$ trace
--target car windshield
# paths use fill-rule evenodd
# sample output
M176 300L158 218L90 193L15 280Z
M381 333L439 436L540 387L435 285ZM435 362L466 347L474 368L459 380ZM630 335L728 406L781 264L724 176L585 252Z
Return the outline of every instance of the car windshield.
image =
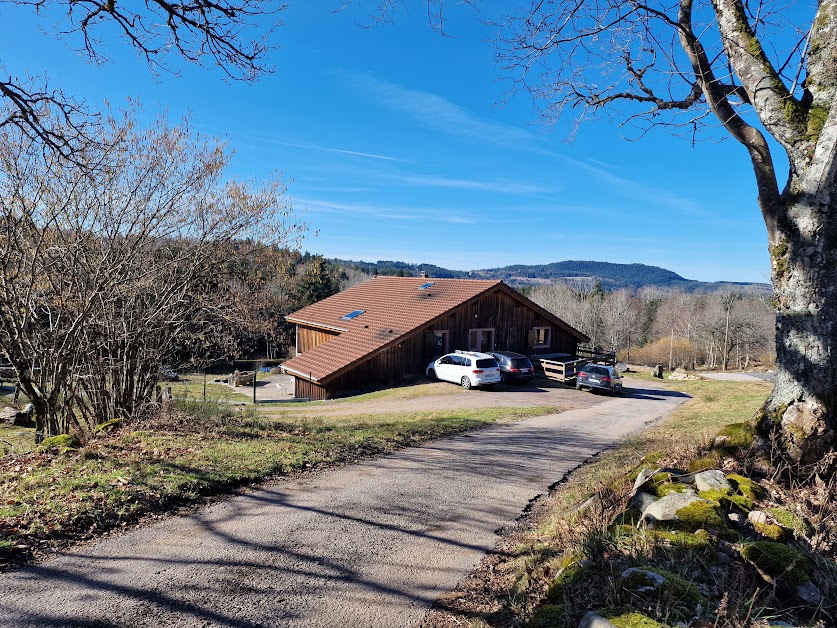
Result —
M609 373L606 368L593 366L589 366L584 369L590 374L599 375L608 375Z
M477 359L476 364L477 368L494 368L498 367L497 362L493 359Z
M531 368L531 362L526 358L513 358L510 363L511 366L517 368Z

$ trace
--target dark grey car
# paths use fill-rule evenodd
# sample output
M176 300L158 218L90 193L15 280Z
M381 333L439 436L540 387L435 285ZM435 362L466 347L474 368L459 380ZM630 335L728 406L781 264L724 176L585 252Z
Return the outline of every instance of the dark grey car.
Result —
M609 366L588 364L578 369L576 381L576 388L580 390L586 387L591 390L596 389L606 390L611 394L622 393L622 379L615 367Z
M525 356L518 353L505 351L496 352L489 352L497 361L500 368L501 377L501 381L505 382L509 381L528 382L532 380L534 376L534 369L530 360Z

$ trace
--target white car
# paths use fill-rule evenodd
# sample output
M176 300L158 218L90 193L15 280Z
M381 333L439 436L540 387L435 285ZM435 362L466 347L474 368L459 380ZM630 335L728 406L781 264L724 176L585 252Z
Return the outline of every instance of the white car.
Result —
M429 379L447 381L462 385L466 390L475 387L493 385L500 382L501 378L499 365L494 357L485 353L465 351L458 351L445 355L430 363L426 370L426 374Z

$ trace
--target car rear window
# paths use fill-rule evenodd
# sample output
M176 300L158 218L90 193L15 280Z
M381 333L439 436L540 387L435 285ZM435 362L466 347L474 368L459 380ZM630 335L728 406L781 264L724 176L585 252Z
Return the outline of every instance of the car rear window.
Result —
M494 368L498 367L496 360L492 359L477 359L476 364L477 368Z
M528 368L532 366L530 361L525 358L512 358L511 361L511 366L517 368Z
M585 371L591 374L602 375L609 375L608 370L602 367L592 366L583 367Z

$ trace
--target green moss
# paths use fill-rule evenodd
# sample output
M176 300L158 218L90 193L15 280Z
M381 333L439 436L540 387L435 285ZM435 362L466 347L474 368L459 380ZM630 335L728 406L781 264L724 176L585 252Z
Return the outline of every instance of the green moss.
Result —
M737 474L729 474L727 479L731 484L736 492L753 500L764 499L767 495L766 490L753 480Z
M715 441L715 449L726 450L745 449L751 447L755 440L756 436L755 428L749 423L734 423L726 426L717 434Z
M656 621L639 612L632 612L613 617L608 617L609 621L618 628L665 628L666 625Z
M785 509L777 507L774 507L765 509L775 520L782 527L793 532L796 536L803 537L809 536L812 532L811 526L801 517Z
M653 485L653 493L660 498L673 493L682 493L692 490L689 486L685 484L677 482L666 481Z
M774 265L774 269L777 279L781 279L786 274L788 267L788 259L789 245L786 243L782 243L769 247L769 252Z
M785 531L781 526L771 523L762 523L754 521L752 524L756 532L765 537L774 541L780 542L784 540L785 536Z
M748 496L731 494L725 491L713 489L711 490L701 491L697 494L702 498L717 504L727 511L733 510L734 507L742 510L748 512L754 508L754 500Z
M93 430L93 434L109 433L119 428L122 423L121 419L113 419L106 422L100 424L96 426Z
M813 141L817 140L827 120L829 112L828 108L819 105L813 104L808 112L807 119L807 136Z
M566 620L566 613L563 605L546 604L541 606L527 624L527 628L552 628L556 626L564 625Z
M68 434L62 434L48 438L46 438L40 445L40 449L43 451L52 451L54 450L63 453L69 450L77 449L81 443L76 437Z
M742 546L740 552L741 556L764 573L786 587L794 588L810 580L811 568L810 560L800 552L787 545L772 541L759 541Z
M725 521L723 515L719 511L718 507L711 503L704 501L696 501L676 511L676 514L680 525L685 529L693 531L700 529L715 528L721 528L726 527Z

